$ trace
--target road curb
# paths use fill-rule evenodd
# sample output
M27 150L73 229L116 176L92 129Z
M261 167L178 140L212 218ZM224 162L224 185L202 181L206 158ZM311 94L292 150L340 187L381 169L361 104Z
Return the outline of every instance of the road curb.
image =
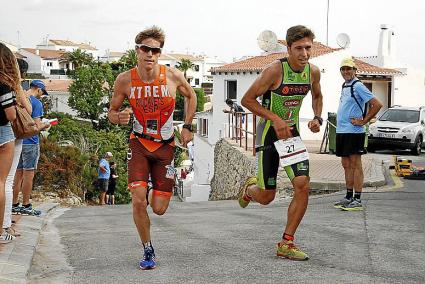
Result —
M42 211L42 215L38 217L32 216L24 216L16 223L16 230L22 234L18 237L15 240L8 244L3 245L0 256L0 283L26 283L27 277L30 270L33 258L40 236L41 231L46 224L46 221L50 211L57 207L60 203L46 203L38 205L37 209Z

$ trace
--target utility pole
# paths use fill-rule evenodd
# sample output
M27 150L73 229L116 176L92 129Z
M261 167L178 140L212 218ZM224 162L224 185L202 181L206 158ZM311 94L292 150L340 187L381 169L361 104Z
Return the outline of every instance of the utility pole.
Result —
M327 0L327 16L326 31L326 45L329 46L328 39L329 23L329 0Z

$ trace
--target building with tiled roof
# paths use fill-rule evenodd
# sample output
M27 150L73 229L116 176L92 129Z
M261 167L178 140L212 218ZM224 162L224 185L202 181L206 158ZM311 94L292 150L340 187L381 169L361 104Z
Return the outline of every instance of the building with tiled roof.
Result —
M73 81L68 79L63 80L59 79L45 79L41 81L43 81L52 103L52 111L57 112L63 112L74 116L77 115L76 111L69 107L68 102L69 96L70 98L69 87Z
M174 67L178 66L182 59L189 60L194 64L194 68L187 70L187 78L192 87L201 87L205 83L212 83L212 79L211 69L222 65L227 63L216 58L212 58L207 56L197 56L189 54L173 53L162 53L159 59L159 63L169 66Z
M98 50L89 43L77 43L69 40L55 39L49 39L47 42L45 41L41 43L36 46L36 49L45 50L55 50L60 51L71 52L76 50L79 49L87 53L92 55L93 58L98 58L99 54Z

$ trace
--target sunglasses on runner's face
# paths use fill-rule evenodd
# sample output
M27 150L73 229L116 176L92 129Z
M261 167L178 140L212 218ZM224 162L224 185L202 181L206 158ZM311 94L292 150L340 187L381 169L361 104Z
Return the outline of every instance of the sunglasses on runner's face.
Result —
M161 53L161 48L159 47L154 47L144 44L136 44L135 47L135 49L141 49L143 52L148 53L150 51L151 51L153 55Z

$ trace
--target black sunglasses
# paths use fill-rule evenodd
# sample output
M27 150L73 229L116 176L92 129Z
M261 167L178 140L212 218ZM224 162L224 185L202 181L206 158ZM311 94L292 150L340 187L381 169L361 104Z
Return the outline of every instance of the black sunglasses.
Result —
M135 47L135 49L140 49L144 52L147 53L151 51L153 55L155 55L161 53L162 49L159 47L154 47L144 44L136 44Z

